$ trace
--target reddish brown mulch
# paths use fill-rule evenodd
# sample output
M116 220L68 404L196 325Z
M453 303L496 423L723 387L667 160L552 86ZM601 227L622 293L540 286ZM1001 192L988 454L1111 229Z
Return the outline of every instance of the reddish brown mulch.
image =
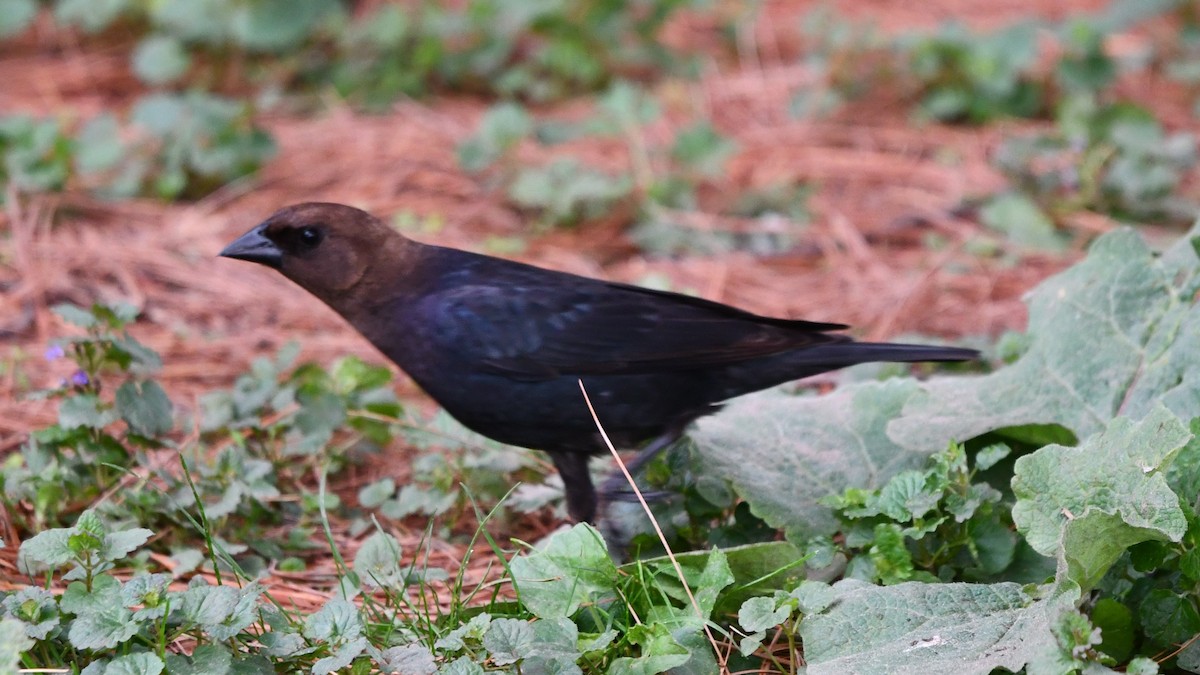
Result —
M164 356L161 381L182 410L194 410L199 393L231 384L252 359L298 339L305 358L325 363L345 353L385 361L328 309L269 270L214 257L224 244L282 205L307 200L348 202L387 217L404 211L440 218L444 226L425 240L478 250L489 235L526 236L526 218L456 165L455 151L489 103L441 96L428 101L399 103L386 115L362 115L333 100L311 116L263 119L281 147L278 157L255 180L232 185L194 204L169 205L148 201L102 203L78 194L10 200L0 222L4 237L0 258L0 454L16 449L30 430L54 422L54 404L23 398L28 389L51 386L63 376L62 364L45 364L40 356L49 339L70 331L47 308L59 302L133 301L145 317L131 332ZM668 277L673 286L766 314L850 323L858 336L881 339L905 333L991 337L1024 324L1022 294L1079 254L976 257L962 247L980 232L979 224L956 215L959 204L1004 185L987 159L1002 137L1031 124L1003 123L979 129L915 123L905 93L881 89L850 103L825 120L794 119L787 112L791 95L815 77L793 56L804 46L797 27L814 2L768 1L751 35L757 62L736 69L718 57L701 82L661 84L668 120L643 130L650 143L662 142L695 111L705 111L739 145L721 188L732 191L784 182L813 182L812 221L794 251L768 259L739 254L710 258L656 259L639 253L611 221L531 238L521 259L574 272L633 282L652 274ZM0 47L0 109L80 118L129 100L139 88L126 67L128 44L93 51L43 31ZM837 3L837 12L892 34L954 18L988 29L1031 15L1054 18L1106 5L1100 0L1064 2L1041 0L912 2L867 0ZM1159 77L1122 83L1125 94L1152 105L1169 126L1190 124L1188 94ZM319 563L307 575L275 575L270 583L302 607L321 603L332 577L332 565ZM565 150L609 166L628 164L624 143L584 139ZM436 542L433 564L454 569L462 549ZM421 522L391 524L410 552L421 534ZM1141 33L1114 37L1113 48L1137 50L1150 38ZM544 519L525 523L521 537L531 541L555 524ZM348 477L345 491L389 470L382 465ZM1105 218L1080 218L1077 227L1090 234L1113 226ZM15 578L11 557L17 541L0 554L0 577ZM704 29L684 23L673 38L707 40ZM546 112L575 115L587 105L574 102ZM696 214L698 226L723 223L718 216ZM471 570L478 580L491 560L485 554ZM339 531L344 554L352 556L356 543ZM931 234L946 242L936 250L923 245ZM401 376L401 396L420 396ZM537 148L525 148L531 160L541 159Z

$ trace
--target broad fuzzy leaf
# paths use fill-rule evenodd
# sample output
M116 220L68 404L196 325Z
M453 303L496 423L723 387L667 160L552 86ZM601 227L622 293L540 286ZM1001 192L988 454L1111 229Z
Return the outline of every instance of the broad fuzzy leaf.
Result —
M1069 592L1038 602L1026 594L1017 583L987 585L907 583L884 587L847 579L832 586L837 597L826 611L806 617L800 626L810 675L877 672L953 673L957 675L988 674L998 667L1018 671L1027 664L1053 662L1059 649L1051 629L1065 612L1073 610L1077 595Z
M829 508L818 503L820 498L843 491L847 487L878 487L900 471L922 467L930 452L942 449L945 443L918 451L907 450L893 443L885 433L887 423L894 418L921 386L912 379L896 379L844 388L827 396L794 396L777 389L739 398L719 415L701 419L692 435L705 473L727 478L749 502L755 514L773 526L785 528L792 541L837 530L837 522Z
M1159 257L1130 229L1118 230L1098 239L1086 260L1042 284L1030 294L1029 348L1016 363L983 377L937 378L921 384L907 378L848 386L824 397L797 397L773 390L736 399L721 414L699 420L694 434L701 473L727 479L766 523L785 529L792 540L835 531L837 523L829 509L817 503L820 498L851 487L876 488L903 470L921 468L927 457L953 440L964 441L994 430L1025 425L1059 424L1082 438L1098 432L1118 413L1138 420L1160 403L1187 419L1200 407L1200 370L1192 366L1200 351L1200 309L1193 305L1200 263L1191 241L1200 236L1199 227Z
M1190 418L1200 403L1200 374L1192 365L1200 352L1200 313L1187 290L1194 284L1199 262L1188 241L1200 233L1198 228L1160 259L1131 228L1113 231L1096 241L1085 260L1038 286L1029 296L1029 350L1014 364L983 377L941 379L930 383L904 407L903 415L888 426L888 434L901 446L912 449L940 447L949 439L966 440L995 429L1032 424L1060 424L1082 438L1102 430L1109 420L1120 414L1137 419L1147 414L1159 400L1179 415Z
M1084 591L1091 589L1129 546L1147 540L1180 541L1188 527L1177 496L1168 485L1164 471L1179 450L1190 440L1191 434L1171 412L1160 406L1136 424L1125 418L1114 419L1105 431L1087 439L1077 449L1052 444L1017 460L1012 485L1018 500L1013 509L1013 521L1032 547L1044 555L1060 555L1060 581L1076 582Z

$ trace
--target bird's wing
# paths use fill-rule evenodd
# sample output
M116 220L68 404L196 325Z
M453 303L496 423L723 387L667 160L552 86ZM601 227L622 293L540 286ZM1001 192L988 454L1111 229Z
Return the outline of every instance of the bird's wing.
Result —
M439 343L451 345L459 357L474 361L489 370L513 377L539 379L562 375L621 374L684 370L724 365L813 345L846 340L844 336L823 333L846 326L762 317L735 308L690 296L588 280L590 283L494 286L469 285L443 291L427 299Z

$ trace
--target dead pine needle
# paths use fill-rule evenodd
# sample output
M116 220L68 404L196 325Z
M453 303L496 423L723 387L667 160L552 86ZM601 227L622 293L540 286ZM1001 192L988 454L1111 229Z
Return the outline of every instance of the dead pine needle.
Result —
M642 493L610 440L597 415L583 382L579 379L579 386L590 414L606 446L616 461L617 465L636 496L643 510L649 519L660 542L663 546L689 599L691 604L701 621L707 638L713 648L721 672L725 673L729 672L721 649L710 629L708 620L701 609L663 532Z

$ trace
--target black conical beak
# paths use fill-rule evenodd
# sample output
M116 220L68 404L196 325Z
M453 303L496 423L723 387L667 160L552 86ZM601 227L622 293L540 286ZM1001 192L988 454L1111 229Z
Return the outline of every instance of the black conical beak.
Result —
M282 263L282 253L275 243L262 234L266 226L260 225L240 237L228 245L220 252L219 256L259 263L279 270Z

